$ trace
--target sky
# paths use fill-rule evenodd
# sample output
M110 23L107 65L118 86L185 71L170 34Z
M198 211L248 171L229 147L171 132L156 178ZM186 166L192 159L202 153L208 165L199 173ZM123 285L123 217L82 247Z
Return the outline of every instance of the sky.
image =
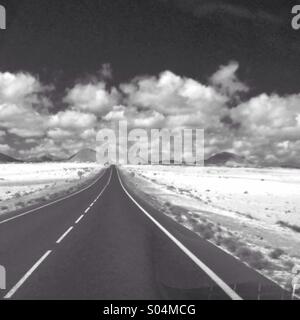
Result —
M278 0L254 0L250 1L216 0L39 0L0 0L7 10L7 30L0 30L0 152L20 158L26 158L48 154L63 156L70 155L85 147L94 147L96 131L104 127L109 127L117 120L127 120L130 127L161 128L204 128L206 156L223 151L233 152L260 164L273 165L300 165L300 62L300 32L291 28L291 9L298 1Z

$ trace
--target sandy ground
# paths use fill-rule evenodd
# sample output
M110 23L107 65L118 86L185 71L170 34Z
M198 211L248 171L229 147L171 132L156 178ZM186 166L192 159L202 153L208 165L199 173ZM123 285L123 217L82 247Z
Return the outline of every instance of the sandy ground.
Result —
M300 170L286 169L229 168L219 167L190 167L168 166L128 166L123 168L123 172L133 179L136 190L143 190L146 196L166 213L179 222L246 263L284 287L290 288L291 280L294 276L293 271L300 263Z
M89 182L101 169L98 164L80 163L40 163L36 164L0 164L0 215L15 210L20 209L59 197L75 191L83 185Z

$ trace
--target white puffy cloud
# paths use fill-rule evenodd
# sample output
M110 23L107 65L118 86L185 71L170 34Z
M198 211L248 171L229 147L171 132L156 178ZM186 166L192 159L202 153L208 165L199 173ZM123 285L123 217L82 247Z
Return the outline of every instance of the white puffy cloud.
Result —
M102 117L103 120L108 121L118 121L125 120L126 118L125 113L127 108L126 107L122 105L117 105L119 106L114 106L111 110L111 111L106 114L106 115Z
M38 79L29 74L23 73L17 73L15 74L7 72L3 73L0 72L0 127L5 128L11 133L21 137L39 137L45 134L48 110L52 106L51 103L45 94L49 89L49 87L43 86Z
M121 105L119 106L115 106L109 113L105 115L102 119L108 122L122 121L126 120L129 127L134 128L154 128L161 127L165 122L165 116L158 112L154 110L139 110L135 107L126 107Z
M233 61L229 63L230 64L220 66L220 67L217 72L213 74L210 78L210 81L212 85L220 89L221 92L230 96L233 96L238 93L243 92L247 92L249 91L249 87L238 79L236 73L239 68L239 64L237 62Z
M8 154L13 153L14 149L10 146L6 144L0 144L0 153Z
M110 80L113 78L113 73L111 65L112 64L106 63L102 65L100 71L100 75L105 81L105 79Z
M49 153L56 155L65 157L67 155L69 156L76 152L80 149L88 146L94 148L95 148L95 138L96 134L97 118L94 114L81 112L73 110L65 110L67 111L62 111L49 117L48 126L47 138L40 143L38 147L31 149L31 153L38 154Z
M268 95L264 93L239 105L238 107L231 110L231 118L237 123L239 123L239 128L235 133L235 150L242 152L247 152L253 156L259 162L265 162L269 164L290 163L297 161L299 165L300 153L299 147L300 127L300 111L299 107L300 103L300 94L287 95L282 97L276 94Z
M37 156L47 153L63 156L70 155L85 147L95 148L95 139L98 128L113 127L116 121L127 120L129 129L136 128L168 128L172 129L193 128L205 129L206 156L223 151L230 151L246 157L254 162L271 165L280 164L300 164L300 94L291 94L285 96L262 94L243 102L239 102L238 95L249 90L246 84L240 81L237 76L239 65L234 61L225 66L221 66L209 79L209 84L203 84L193 79L179 76L169 71L162 72L159 76L140 77L121 85L119 89L108 89L104 81L93 80L89 83L78 83L68 91L63 101L68 105L65 110L54 113L51 102L47 96L48 87L41 84L37 77L24 73L0 73L0 139L5 144L0 144L0 152L14 153L8 142L11 133L23 139L24 144L30 144L30 150L21 150L19 154L25 157ZM228 104L233 98L237 104L236 108L229 108ZM107 67L107 72L111 69Z
M299 139L300 119L300 111L299 107L300 103L300 94L289 95L284 97L281 97L275 94L272 95L262 94L253 98L248 101L239 105L238 107L232 110L232 117L235 121L240 123L243 130L268 137L275 136L283 138L295 139Z
M3 101L13 103L18 103L21 101L37 102L37 94L45 91L48 87L43 86L38 79L33 76L29 74L23 73L18 73L14 74L9 72L1 73L0 71L0 101Z
M89 129L87 129L80 134L80 138L86 141L87 140L92 141L96 139L96 137L97 131L93 128Z
M20 137L39 137L44 135L46 130L47 114L43 114L38 112L31 107L33 106L27 106L20 104L0 103L0 126L7 129L7 132L15 134Z
M143 128L159 128L164 126L165 122L165 117L160 113L156 111L152 110L151 110L144 113L137 113L136 117L131 117L131 121L130 124L132 127Z
M192 79L178 76L169 71L166 71L161 73L158 77L149 77L137 78L128 84L121 85L121 89L126 96L126 105L146 109L152 109L162 114L169 115L184 114L191 113L207 109L207 110L216 111L227 101L227 97L220 94L212 87L204 85Z
M35 144L36 143L36 139L32 138L27 138L24 140L26 144Z
M67 111L62 111L57 113L57 114L50 116L48 124L50 128L54 128L71 129L86 129L94 126L97 120L96 116L94 114L84 113L78 111L72 110L65 110Z
M114 105L118 104L120 97L118 91L114 88L108 90L104 82L101 81L99 82L84 84L76 84L72 89L68 90L66 97L64 98L64 102L68 104L73 109L82 111L95 113L100 115L110 110Z
M46 137L38 141L36 141L36 145L30 148L19 150L19 153L20 157L25 159L28 158L38 157L42 156L46 154L51 154L51 155L64 157L66 156L66 152L60 146L60 144L56 144L58 143L52 139Z
M55 129L50 129L47 133L47 135L48 137L53 139L54 140L62 140L67 138L71 138L74 134L72 131L66 130L59 128L53 128Z

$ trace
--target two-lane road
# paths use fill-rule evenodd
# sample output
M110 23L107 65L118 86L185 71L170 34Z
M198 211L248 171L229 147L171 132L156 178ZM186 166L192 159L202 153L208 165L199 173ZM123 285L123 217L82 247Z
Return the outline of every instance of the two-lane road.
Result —
M3 298L24 299L258 299L285 298L285 292L272 282L205 240L181 226L165 215L151 207L145 202L132 194L116 167L111 167L105 171L91 187L71 197L7 221L0 221L0 263L7 268L7 290L3 292Z

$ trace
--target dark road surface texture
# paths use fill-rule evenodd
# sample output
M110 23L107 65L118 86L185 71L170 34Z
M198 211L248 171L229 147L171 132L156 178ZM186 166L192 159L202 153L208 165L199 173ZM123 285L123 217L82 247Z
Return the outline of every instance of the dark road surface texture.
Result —
M224 252L151 207L141 199L134 195L134 200L129 196L133 194L127 187L124 178L120 177L115 166L105 170L93 186L71 197L9 221L0 222L0 264L7 268L7 291L0 291L3 298L22 299L205 299L284 299L288 297L286 292L272 282Z

